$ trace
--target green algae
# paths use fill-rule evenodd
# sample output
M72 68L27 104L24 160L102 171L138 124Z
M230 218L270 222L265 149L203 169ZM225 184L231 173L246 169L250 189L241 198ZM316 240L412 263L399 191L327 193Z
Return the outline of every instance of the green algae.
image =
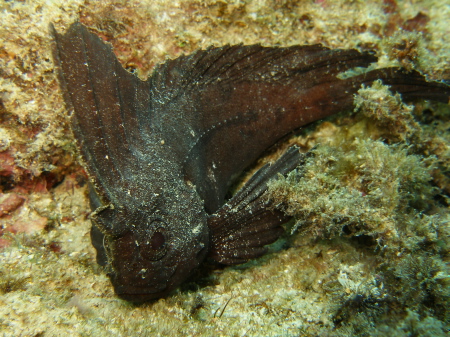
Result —
M303 167L291 173L285 178L281 178L271 183L268 197L275 200L276 204L281 204L286 213L293 215L298 219L294 229L313 231L321 237L330 237L348 232L354 235L371 235L378 233L380 237L396 235L399 229L395 224L396 218L410 210L414 204L418 213L423 211L425 201L433 196L433 188L429 185L433 160L426 160L415 155L408 155L408 149L401 146L389 146L379 141L356 139L352 142L338 142L332 145L320 145L312 151L312 155Z
M387 87L377 80L371 87L361 89L355 97L355 112L353 121L350 125L345 117L336 124L325 125L305 164L285 177L281 177L270 184L267 196L286 212L294 217L296 221L291 230L300 234L333 241L338 237L354 248L358 263L341 264L336 275L324 284L324 290L330 293L336 305L333 317L334 329L332 335L340 336L355 335L367 336L382 335L387 331L400 336L419 331L425 335L425 327L434 321L436 335L442 335L449 324L448 310L450 273L446 262L449 252L450 217L448 211L448 193L441 186L438 178L447 173L448 145L446 134L433 132L418 121L424 110L404 104L399 95L390 93ZM447 122L447 118L443 118L433 126L441 129ZM302 144L306 141L301 137L293 141ZM426 107L438 112L440 108Z

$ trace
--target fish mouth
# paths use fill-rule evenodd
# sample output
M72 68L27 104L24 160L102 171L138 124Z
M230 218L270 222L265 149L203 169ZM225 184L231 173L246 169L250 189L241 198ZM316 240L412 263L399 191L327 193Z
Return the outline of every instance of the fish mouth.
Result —
M124 275L119 275L111 273L110 276L115 292L120 298L135 303L145 302L160 298L165 296L173 290L176 286L172 279L178 268L178 264L165 268L164 272L157 275L153 274L147 278L135 277L140 273L135 273L133 277L128 277Z
M172 290L173 289L168 289L166 290L153 293L145 292L140 293L138 292L134 293L130 293L124 292L122 293L116 292L117 296L126 301L136 304L142 304L148 302L155 301L159 299L168 295Z
M159 284L156 286L147 286L147 287L128 284L128 285L114 285L115 292L120 298L130 302L137 303L141 303L150 301L158 299L165 296L173 290L173 287L171 287L167 283L163 284Z

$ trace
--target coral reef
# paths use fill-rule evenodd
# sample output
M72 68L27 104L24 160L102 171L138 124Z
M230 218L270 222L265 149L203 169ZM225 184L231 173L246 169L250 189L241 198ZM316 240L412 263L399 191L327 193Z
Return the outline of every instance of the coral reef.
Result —
M381 83L362 88L355 98L355 110L310 126L271 151L264 162L278 155L293 142L306 151L314 148L305 166L272 184L270 196L297 218L287 227L295 232L272 245L270 254L241 266L220 269L205 265L192 280L166 299L136 307L115 297L107 277L95 262L95 253L90 243L85 174L78 164L65 110L52 63L49 22L62 30L75 20L80 20L111 43L124 66L144 78L157 62L215 44L258 43L265 45L322 44L334 48L374 49L381 58L377 66L399 65L422 72L432 79L449 78L450 36L448 32L449 2L432 0L340 1L295 1L285 0L241 1L191 0L173 1L40 1L5 1L0 4L0 208L0 329L3 336L122 335L275 336L445 336L449 329L449 281L450 183L450 115L448 105L425 102L405 102Z

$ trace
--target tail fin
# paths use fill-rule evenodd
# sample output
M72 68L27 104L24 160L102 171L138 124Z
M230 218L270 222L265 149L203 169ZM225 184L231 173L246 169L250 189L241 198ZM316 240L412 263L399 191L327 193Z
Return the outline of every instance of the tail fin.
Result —
M382 69L379 69L351 78L356 82L358 87L362 84L369 85L374 81L380 79L382 80L383 84L390 86L392 91L400 93L405 101L408 101L418 99L424 99L438 101L445 103L449 103L450 97L450 81L434 82L436 81L427 81L424 76L416 71L408 72L401 68L386 68Z

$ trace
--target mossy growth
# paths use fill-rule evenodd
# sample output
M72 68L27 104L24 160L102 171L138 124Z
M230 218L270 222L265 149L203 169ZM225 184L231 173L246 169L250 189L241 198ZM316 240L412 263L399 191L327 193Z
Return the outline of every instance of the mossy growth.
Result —
M6 274L4 271L0 270L0 294L3 294L16 291L25 290L27 287L27 281L29 277L21 275L10 274Z
M431 63L429 53L425 47L424 37L422 33L414 32L408 32L403 30L399 30L391 36L383 40L380 47L390 60L409 71L414 69L421 71L426 70L427 64Z
M362 267L358 265L349 267L344 265L336 281L326 285L329 291L333 291L335 302L338 308L332 318L336 327L334 336L444 336L449 320L449 312L446 307L450 298L448 268L439 257L428 255L413 255L409 254L388 262L383 262L372 276L363 278ZM338 287L343 287L344 291Z
M294 217L295 221L292 231L299 233L293 238L294 246L299 237L312 237L331 244L338 238L343 251L353 247L355 262L340 260L322 286L335 306L331 316L334 327L331 336L377 336L444 335L449 323L449 313L446 307L449 301L449 274L444 261L450 250L450 220L448 212L448 194L445 189L449 156L448 121L448 107L423 102L415 106L405 105L400 95L391 93L388 87L377 81L370 87L362 88L355 97L355 110L353 116L339 119L334 124L325 122L313 137L298 137L299 144L316 144L304 165L288 175L270 183L267 196L273 200L275 205Z
M444 337L448 335L446 326L441 321L430 316L423 317L416 312L412 310L407 309L407 313L405 317L395 321L395 324L390 325L380 324L374 325L372 321L363 314L358 314L352 317L352 324L346 324L333 332L330 336L359 336L382 337L388 336L395 337L407 337L411 336L432 337Z
M408 141L414 138L419 138L421 133L421 129L419 125L414 119L412 114L413 106L407 105L403 102L399 93L394 94L390 91L389 86L383 85L382 80L376 80L371 87L364 87L360 89L354 99L355 107L355 112L361 112L363 116L367 117L377 125L379 134L374 135L391 143L403 141Z
M368 135L373 139L381 139L388 144L403 143L410 144L412 153L427 156L435 156L435 168L432 172L433 183L439 187L449 198L450 194L450 179L447 174L450 170L450 137L448 131L450 124L449 105L435 102L418 102L415 106L405 104L398 93L392 93L389 86L383 85L379 79L368 87L361 88L354 98L356 118L364 125L364 130L360 131L360 136L367 137Z
M395 282L389 282L388 285L392 285L396 284L394 291L396 291L395 296L401 303L425 316L430 315L438 317L441 320L448 323L450 322L450 313L446 308L450 300L450 278L448 266L439 258L435 256L421 254L419 255L409 255L399 260L386 274L387 277L395 277Z
M312 232L321 237L330 237L343 234L352 235L371 235L379 242L397 242L393 247L402 244L400 233L404 229L399 218L404 219L405 213L412 219L419 217L419 213L427 210L428 205L427 201L435 194L435 190L429 183L433 166L433 159L409 154L407 147L399 145L389 146L380 141L357 139L350 143L340 143L317 146L304 166L292 172L285 178L281 177L269 185L268 196L288 214L296 217L297 221L293 229Z

